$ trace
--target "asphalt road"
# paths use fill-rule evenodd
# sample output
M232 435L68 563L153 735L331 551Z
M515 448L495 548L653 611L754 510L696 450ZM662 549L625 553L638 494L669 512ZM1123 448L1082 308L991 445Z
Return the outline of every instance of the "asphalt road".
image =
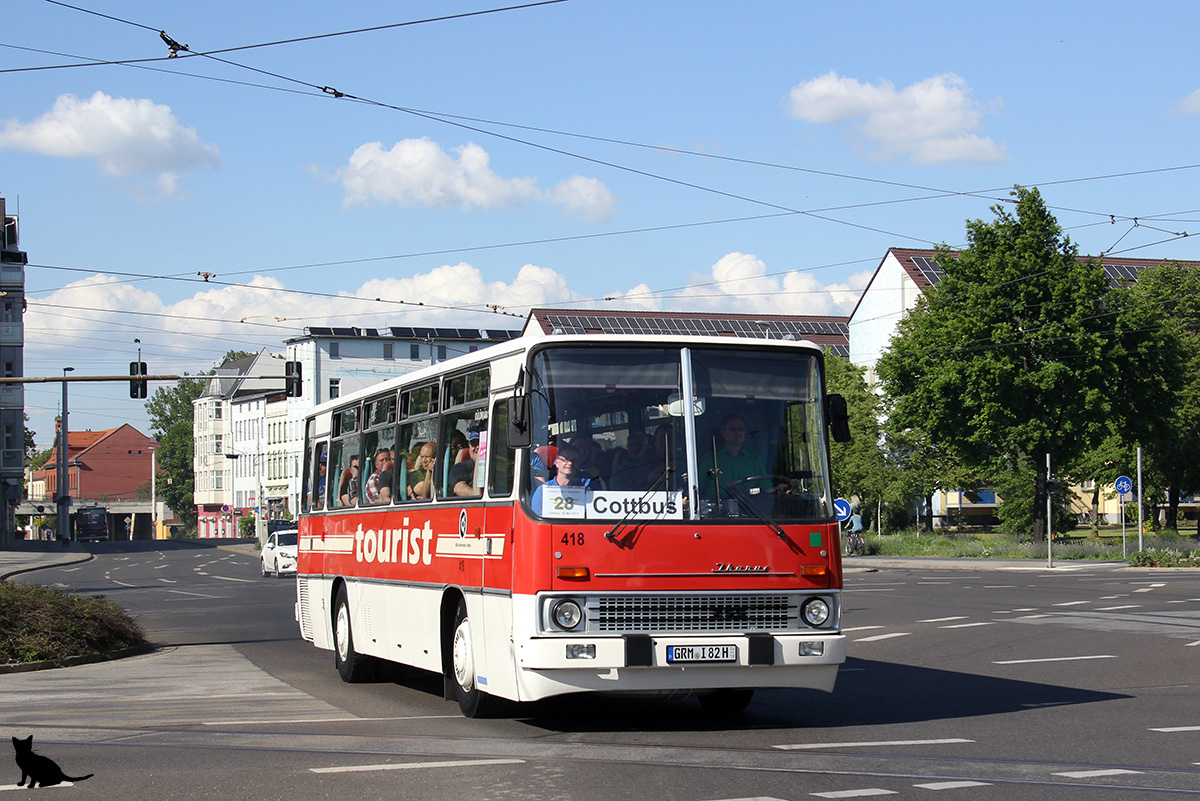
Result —
M0 718L13 736L34 735L36 748L72 774L97 774L63 790L79 797L140 799L233 797L306 799L376 798L582 800L649 799L701 801L870 797L973 799L1124 799L1200 797L1200 574L1115 570L1111 565L970 571L897 566L847 576L845 623L851 646L835 692L760 691L745 715L730 722L710 718L693 699L662 701L605 697L574 697L518 707L505 719L467 720L441 694L440 677L403 671L372 685L344 685L333 668L332 655L300 641L293 618L294 580L261 577L255 554L166 543L110 545L91 562L20 576L88 595L103 594L131 609L160 648L155 653L104 664L0 677Z

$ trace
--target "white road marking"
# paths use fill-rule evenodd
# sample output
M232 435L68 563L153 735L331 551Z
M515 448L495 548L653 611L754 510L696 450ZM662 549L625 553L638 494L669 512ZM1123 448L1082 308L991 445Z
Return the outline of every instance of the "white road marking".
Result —
M1153 728L1149 729L1150 731L1154 731L1162 733L1172 733L1185 732L1200 731L1200 726L1182 726L1180 727L1175 727Z
M1127 604L1101 608L1099 608L1095 611L1114 611L1135 608L1140 608L1142 604Z
M1048 614L1039 614L1035 615L1025 615L1018 619L1022 620L1030 620L1047 618L1053 616Z
M1195 641L1197 642L1193 642L1185 644L1185 647L1189 647L1200 646L1200 641Z
M1135 774L1141 774L1141 771L1122 769L1102 769L1100 770L1072 771L1064 772L1057 772L1052 774L1069 778L1089 778L1120 775Z
M137 585L127 583L113 579L109 579L114 583L122 586L129 587L133 587Z
M988 621L986 622L978 622L940 626L941 629L958 629L963 628L984 626L993 625L995 621Z
M773 748L781 750L818 750L832 748L872 747L895 746L924 745L957 744L975 743L974 740L958 738L948 738L946 739L914 740L843 742L837 743L814 743L779 745L774 745Z
M205 598L219 598L223 596L210 595L172 589L167 591L172 593Z
M983 589L994 589L1011 588L1015 588L1019 585L985 585Z
M472 760L408 763L390 763L371 765L348 766L321 768L310 768L311 772L324 774L333 773L363 772L397 770L458 767L505 764L523 764L526 760L518 759L480 759Z
M861 643L879 641L898 637L909 636L910 633L906 632L897 632L895 633L883 634L857 639L854 641Z
M1141 593L1153 591L1155 589L1167 586L1163 583L1156 583L1143 588L1135 589L1134 592Z
M177 581L163 578L160 578L159 581L165 583L177 583Z
M864 789L811 793L810 795L817 797L828 798L850 798L876 796L894 794L897 792L880 788L862 788Z
M211 577L218 580L252 583L254 580L250 579L238 578L219 576L214 576Z
M1086 656L1060 657L997 661L993 661L993 664L1003 665L1042 663L1053 662L1074 661L1117 658L1117 655L1090 655Z
M933 623L946 622L958 620L963 620L967 619L967 616L952 616L946 617L920 620L916 622L923 623Z
M304 724L317 723L356 722L401 721L447 719L460 719L463 715L434 715L412 716L378 717L365 718L361 717L316 718L308 719L246 719L215 721L203 721L200 725L209 726L219 726L238 725L292 723ZM281 696L285 693L276 693Z
M880 625L867 625L869 626L849 627L850 628L843 627L841 630L843 633L855 631L874 630L884 628Z
M948 781L917 784L913 787L934 790L959 789L963 788L985 786L990 786L990 783L964 780L965 781Z
M152 568L155 569L163 569L169 566L170 565L164 564Z
M716 801L782 801L784 800L772 797L749 797L746 798L720 799Z
M1082 605L1090 603L1090 601L1082 600L1077 601L1056 603L1052 606L1059 607L1064 607Z

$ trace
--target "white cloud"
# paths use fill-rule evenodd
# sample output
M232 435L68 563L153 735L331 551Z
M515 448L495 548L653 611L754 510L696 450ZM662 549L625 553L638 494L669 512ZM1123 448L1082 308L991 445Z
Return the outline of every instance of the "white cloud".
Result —
M797 270L769 273L766 264L755 255L732 251L714 263L707 274L693 274L691 287L670 295L655 292L643 283L629 291L609 293L605 307L650 310L679 310L755 314L780 314L834 316L848 316L874 270L851 275L845 283L824 284L811 272Z
M832 72L801 84L790 90L790 113L795 117L817 124L832 124L856 120L859 132L874 144L878 155L887 158L901 156L918 163L973 162L994 162L1006 159L1006 147L971 132L980 129L984 108L972 98L965 80L952 73L935 76L897 91L889 81L873 85Z
M1187 113L1200 113L1200 88L1189 95L1179 100L1176 106L1176 110Z
M93 160L104 174L114 177L153 175L163 194L175 194L179 177L186 172L204 167L218 167L219 152L216 146L202 143L195 129L180 123L169 107L144 99L114 98L97 91L91 98L84 100L70 94L59 96L51 110L28 124L8 119L0 133L0 149L10 149L63 158L81 158Z
M599 180L574 175L548 192L540 190L537 178L520 177L506 178L491 170L489 153L477 144L468 143L448 153L432 140L424 138L398 141L390 150L385 150L380 142L365 143L356 149L345 166L339 169L334 176L343 186L346 205L395 202L407 206L424 206L429 208L458 207L465 209L512 209L527 201L548 202L563 206L567 215L599 223L613 212L616 202L608 188Z

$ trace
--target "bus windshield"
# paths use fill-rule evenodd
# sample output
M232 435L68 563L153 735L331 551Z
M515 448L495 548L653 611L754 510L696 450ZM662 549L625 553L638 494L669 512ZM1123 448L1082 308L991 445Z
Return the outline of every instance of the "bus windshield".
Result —
M546 518L607 521L691 520L782 521L829 519L832 509L828 485L819 357L798 349L752 346L722 348L552 347L539 351L532 360L533 442L526 499L532 512Z

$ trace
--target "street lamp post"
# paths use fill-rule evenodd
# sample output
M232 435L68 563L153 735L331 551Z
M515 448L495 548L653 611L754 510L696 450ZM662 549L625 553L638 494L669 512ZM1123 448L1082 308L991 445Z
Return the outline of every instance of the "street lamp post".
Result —
M157 539L157 518L156 495L156 447L150 447L151 463L151 511L150 515L151 519L151 540Z
M68 468L69 464L68 388L67 373L74 371L74 367L63 367L61 422L59 428L58 457L56 484L56 520L57 538L65 545L70 538L70 500Z

